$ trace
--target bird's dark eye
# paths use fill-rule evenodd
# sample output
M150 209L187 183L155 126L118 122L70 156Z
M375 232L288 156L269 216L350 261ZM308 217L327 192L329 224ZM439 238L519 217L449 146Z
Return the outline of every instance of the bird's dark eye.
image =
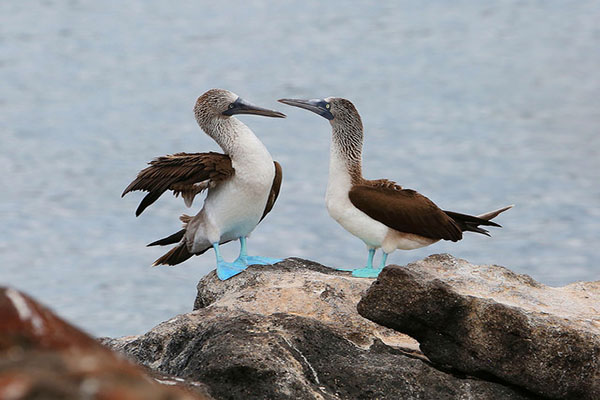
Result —
M232 109L235 107L234 103L229 104L229 107L227 108Z

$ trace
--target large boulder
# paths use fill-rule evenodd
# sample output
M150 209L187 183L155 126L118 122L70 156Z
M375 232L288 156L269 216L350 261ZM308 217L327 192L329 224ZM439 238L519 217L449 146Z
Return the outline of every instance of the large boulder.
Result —
M122 399L137 400L195 400L209 399L209 396L186 389L187 385L177 388L160 384L142 368L133 364L100 344L88 335L61 319L51 311L28 296L14 289L0 287L0 399L22 400L29 399L89 399L118 400Z
M447 255L435 255L405 267L391 266L385 268L360 302L357 309L361 315L382 325L407 334L417 339L424 354L437 366L522 387L530 391L549 398L600 399L600 282L581 282L558 288L545 286L524 275L518 275L503 267L491 265L474 265Z
M204 383L215 399L444 399L474 398L479 399L518 399L533 398L526 392L497 383L436 368L417 349L417 343L411 338L362 318L356 311L356 304L374 280L351 277L351 273L332 270L312 262L298 259L288 259L273 266L253 266L241 274L223 282L212 272L200 281L194 311L174 318L159 325L144 335L110 340L108 344L154 370Z
M283 313L315 319L326 325L335 332L356 345L366 349L372 345L376 338L387 344L413 351L418 351L418 342L411 337L380 325L366 319L358 314L356 306L362 296L371 285L372 280L352 277L349 272L332 269L311 261L295 258L290 258L275 266L261 267L253 267L234 279L222 281L213 272L201 279L197 286L197 295L194 305L194 310L205 308L213 304L232 310L243 311L260 315L269 315Z

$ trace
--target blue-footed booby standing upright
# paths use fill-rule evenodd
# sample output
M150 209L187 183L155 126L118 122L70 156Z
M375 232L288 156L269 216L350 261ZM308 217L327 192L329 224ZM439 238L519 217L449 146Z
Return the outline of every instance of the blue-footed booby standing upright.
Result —
M175 196L182 195L187 206L191 206L195 195L207 189L207 195L203 207L196 216L184 215L180 218L184 225L183 229L170 236L154 242L148 246L179 244L155 261L153 265L176 265L195 255L202 254L212 247L216 253L218 278L224 280L238 274L252 264L270 264L281 261L262 257L249 257L246 252L246 238L271 210L278 196L282 178L282 167L273 159L264 145L247 126L233 116L237 114L253 114L284 119L285 114L252 105L231 92L223 89L211 89L198 98L194 108L195 117L199 125L223 150L224 154L214 152L202 153L180 153L159 157L151 162L124 191L123 195L129 192L139 190L149 192L141 202L136 212L137 217L167 190L171 190ZM240 255L233 263L225 262L219 253L219 245L234 240L240 240Z
M500 227L490 220L513 206L506 207L477 216L468 215L442 210L426 197L413 190L405 189L388 179L366 180L362 175L362 166L363 125L359 113L351 102L342 98L329 97L324 99L309 100L291 99L279 99L282 103L306 109L328 119L332 127L328 184L326 194L326 203L329 214L348 231L362 240L367 245L369 254L366 267L354 270L353 275L359 277L376 277L386 264L388 254L397 249L410 250L430 245L442 239L446 240L457 241L462 239L462 232L469 231L489 235L487 231L478 225ZM383 249L383 257L378 268L373 267L373 258L378 247Z

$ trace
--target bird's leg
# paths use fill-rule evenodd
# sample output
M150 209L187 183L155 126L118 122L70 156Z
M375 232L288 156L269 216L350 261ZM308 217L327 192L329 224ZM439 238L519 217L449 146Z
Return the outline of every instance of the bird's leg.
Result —
M377 249L369 249L368 255L368 259L366 269L372 269L373 267L373 260L376 250Z
M389 254L384 251L381 252L383 253L379 268L381 270L385 267L388 255Z
M239 237L240 245L240 252L238 258L233 262L239 262L245 264L243 265L248 265L247 260L247 255L246 238L244 237Z
M382 267L378 268L373 268L373 260L376 250L377 249L371 248L369 251L368 259L366 267L358 269L353 270L352 275L355 277L376 278L381 271ZM385 264L387 257L387 253L383 252L382 264Z
M220 280L226 280L242 272L246 267L246 266L240 263L235 262L231 263L226 262L222 257L219 250L219 244L220 243L216 242L212 245L215 252L217 264L216 268L217 274Z
M240 261L247 265L271 265L282 261L281 259L277 259L273 258L257 256L248 256L246 246L246 237L240 237L240 254L236 262Z

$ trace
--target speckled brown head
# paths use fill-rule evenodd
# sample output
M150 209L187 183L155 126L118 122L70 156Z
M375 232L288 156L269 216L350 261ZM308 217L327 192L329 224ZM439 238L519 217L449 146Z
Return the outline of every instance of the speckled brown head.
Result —
M195 116L200 126L204 128L208 124L216 119L227 119L236 114L251 114L279 118L285 118L285 114L280 112L256 106L244 100L234 93L224 89L211 89L199 97L196 102L194 109Z
M362 131L362 122L359 114L352 102L343 98L329 97L324 99L313 99L309 100L297 99L279 99L278 101L285 104L309 110L329 120L332 126L341 126L343 125L352 127L356 130Z
M343 98L329 97L324 99L314 99L310 100L296 99L280 99L279 102L289 105L309 110L329 120L332 127L332 140L337 150L344 155L352 173L358 175L360 171L363 137L363 125L359 114L352 102Z

